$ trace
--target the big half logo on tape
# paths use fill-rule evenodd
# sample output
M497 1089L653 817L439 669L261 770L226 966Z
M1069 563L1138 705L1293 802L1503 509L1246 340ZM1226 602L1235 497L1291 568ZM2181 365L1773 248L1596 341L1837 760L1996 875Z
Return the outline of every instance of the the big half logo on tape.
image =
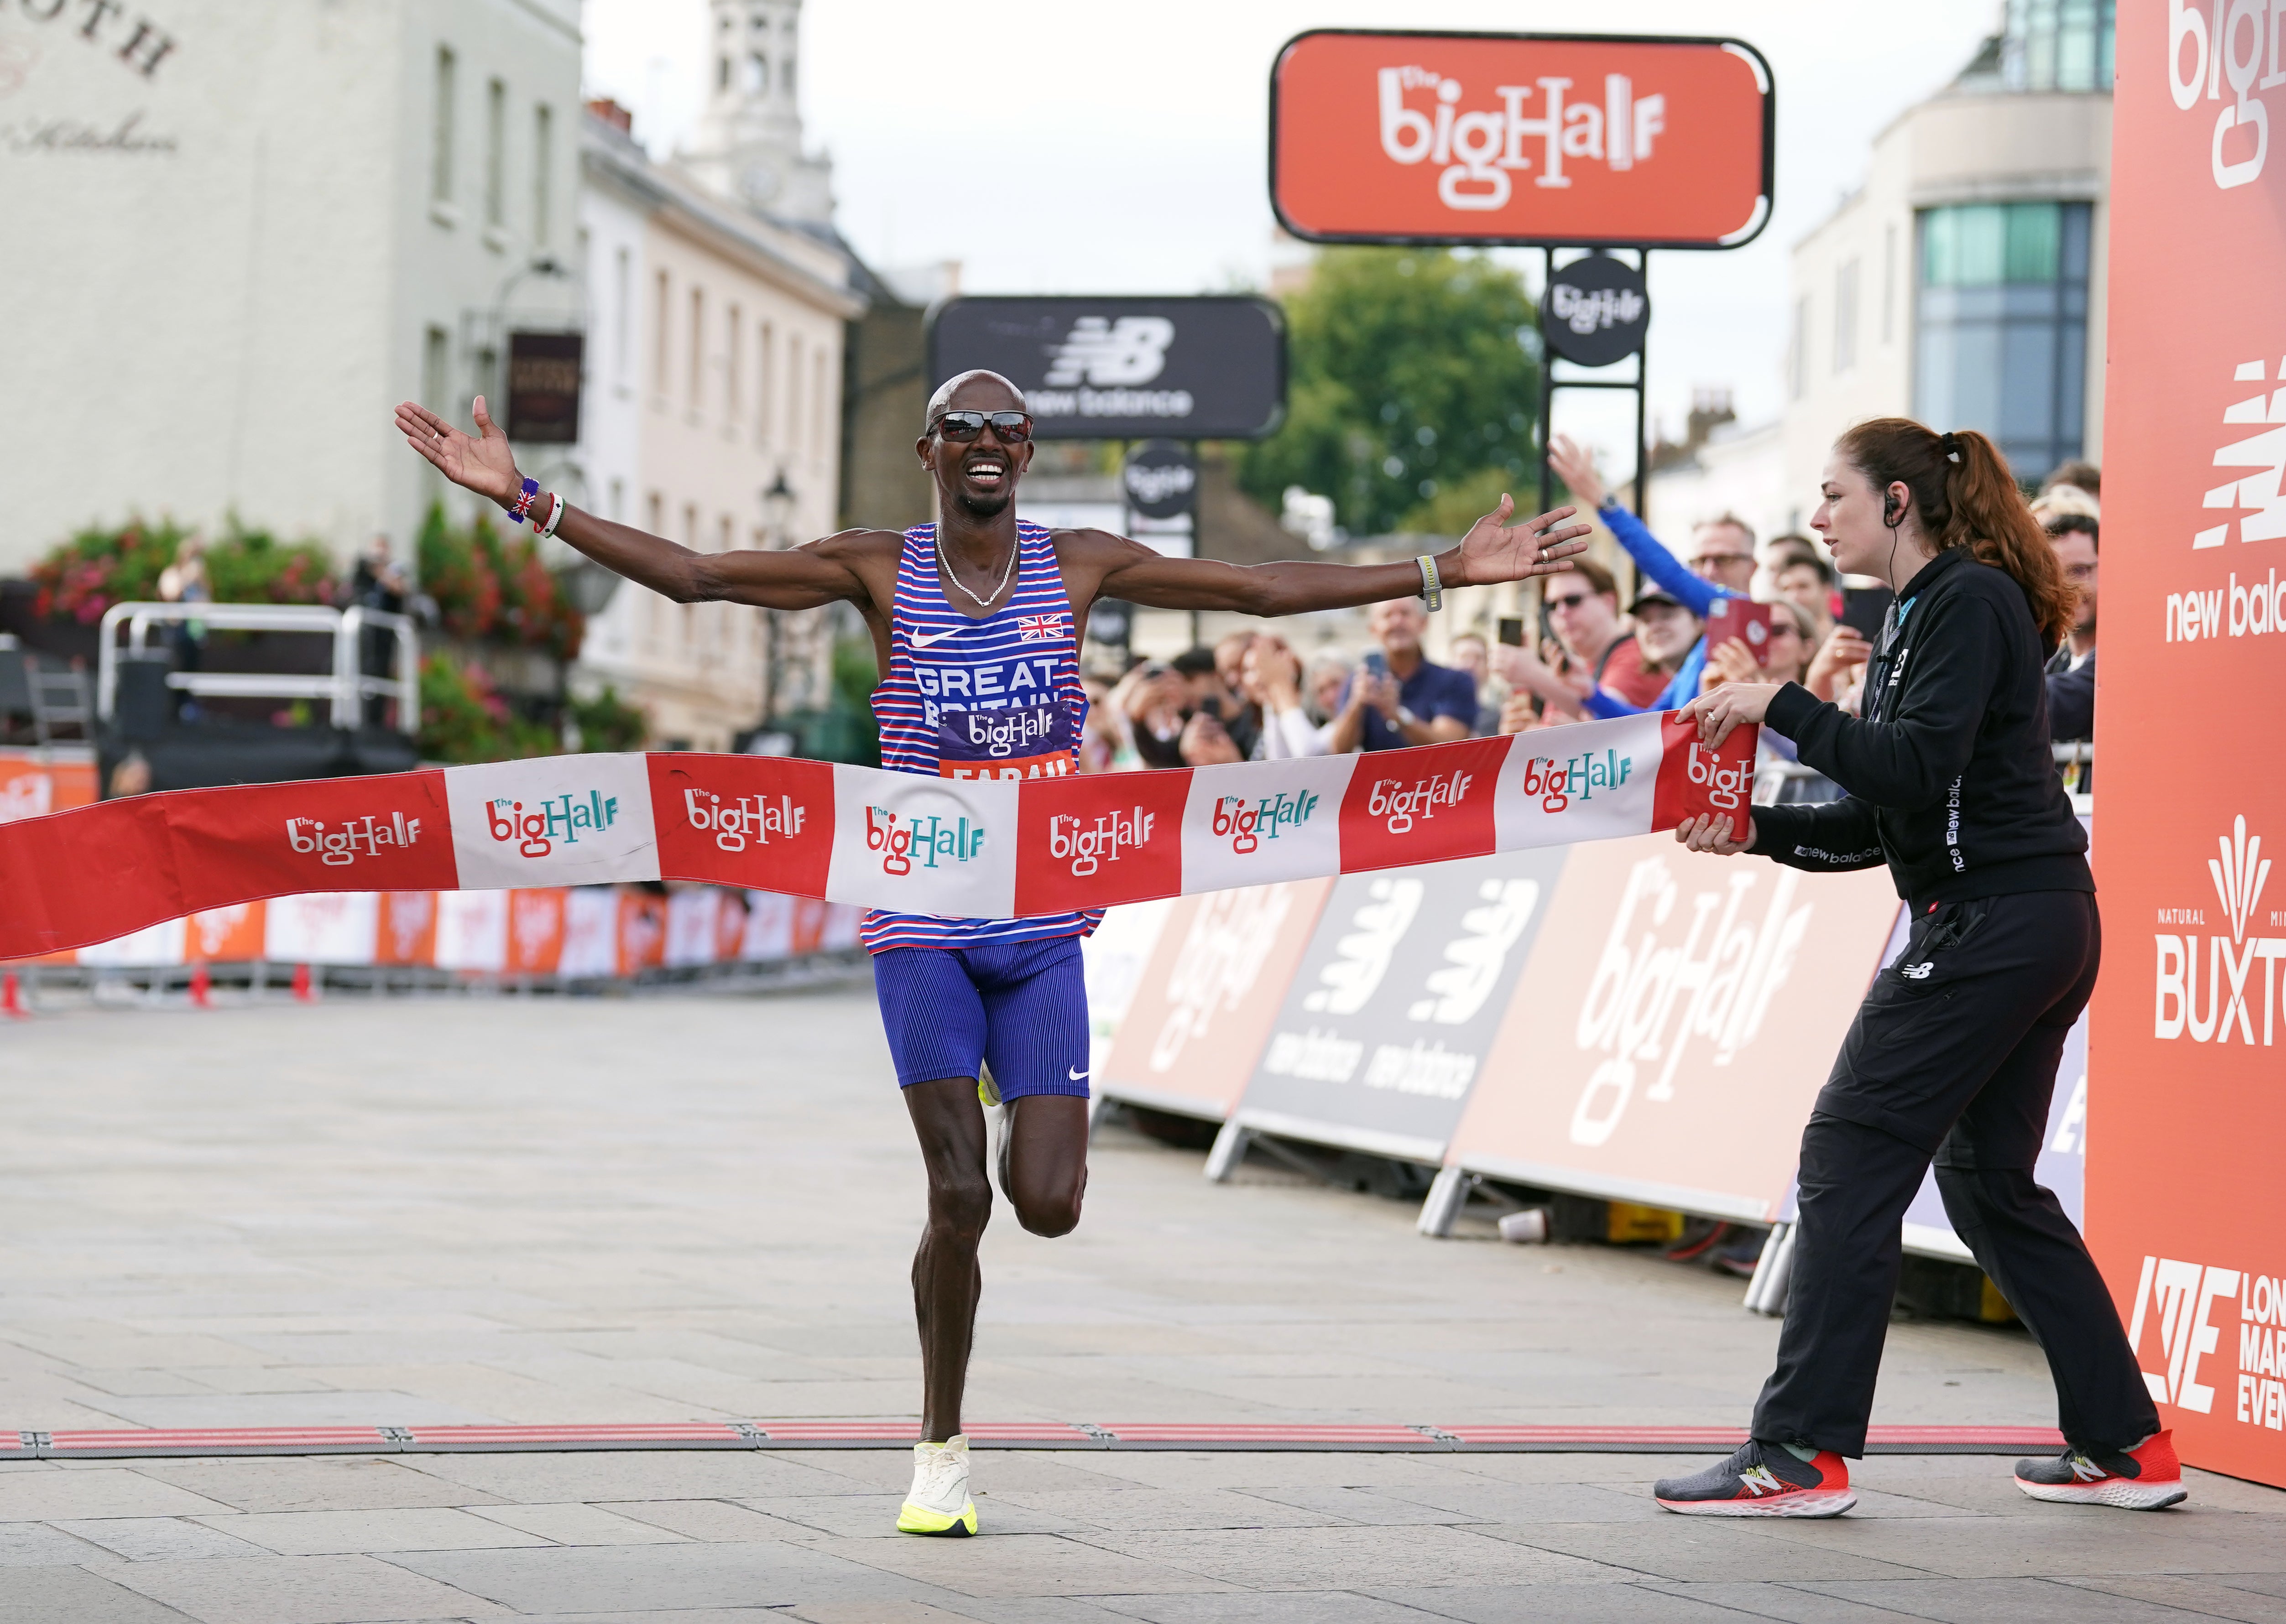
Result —
M445 772L461 887L467 889L650 880L660 877L650 784L643 758L633 755L574 755L445 769Z
M1183 815L1183 889L1187 893L1336 874L1341 868L1340 814L1359 756L1344 754L1290 761L1208 767L1194 770Z
M447 814L446 773L432 771L240 787L177 797L166 804L168 828L180 853L185 901L194 907L257 895L360 888L453 888L457 879Z
M1080 776L1027 783L1021 791L1015 907L1019 915L1037 915L1178 894L1183 887L1183 816L1192 774L1186 769L1145 774Z
M661 871L666 876L791 894L822 895L827 886L834 832L833 769L827 763L785 757L654 753L647 758Z
M1019 784L1012 780L940 778L837 764L832 769L835 797L833 848L826 894L829 900L897 911L959 918L1009 917L1014 910Z

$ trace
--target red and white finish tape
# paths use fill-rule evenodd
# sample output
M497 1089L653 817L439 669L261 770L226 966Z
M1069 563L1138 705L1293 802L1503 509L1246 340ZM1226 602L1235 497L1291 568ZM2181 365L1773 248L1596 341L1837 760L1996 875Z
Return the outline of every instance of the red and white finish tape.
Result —
M1742 727L1714 750L1672 714L1653 714L1391 752L1129 774L1006 779L931 777L790 758L671 753L562 756L380 776L150 794L0 825L0 958L27 958L109 940L193 911L283 895L328 891L477 890L681 879L905 911L976 918L1015 917L1657 832L1701 812L1743 812L1751 789L1755 729Z

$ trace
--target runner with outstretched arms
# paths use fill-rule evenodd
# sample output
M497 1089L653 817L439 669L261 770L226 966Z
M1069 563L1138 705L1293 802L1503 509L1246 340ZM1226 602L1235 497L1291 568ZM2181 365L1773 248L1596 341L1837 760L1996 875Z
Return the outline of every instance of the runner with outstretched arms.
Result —
M396 427L444 476L628 579L679 603L725 601L789 611L851 602L871 629L882 676L872 696L885 769L934 776L1057 775L1072 770L1086 704L1078 676L1081 640L1091 604L1102 596L1158 608L1278 616L1420 595L1435 609L1444 590L1561 572L1589 532L1567 507L1517 525L1507 497L1454 548L1399 564L1361 565L1291 560L1249 566L1163 556L1137 541L1098 530L1053 530L1017 519L1014 491L1032 456L1031 422L1021 390L998 374L975 370L949 380L931 398L916 453L936 482L941 521L904 531L849 530L791 549L701 553L570 506L519 474L506 436L476 398L474 438L412 402L397 408ZM981 1281L977 1249L991 1208L985 1105L1005 1106L997 1159L1001 1190L1028 1232L1058 1237L1077 1225L1087 1176L1089 1029L1078 942L1101 918L1093 910L1016 919L968 919L873 911L862 921L887 1040L926 1168L928 1216L912 1273L923 1365L922 1439L897 1527L914 1533L966 1535L976 1529L960 1412Z

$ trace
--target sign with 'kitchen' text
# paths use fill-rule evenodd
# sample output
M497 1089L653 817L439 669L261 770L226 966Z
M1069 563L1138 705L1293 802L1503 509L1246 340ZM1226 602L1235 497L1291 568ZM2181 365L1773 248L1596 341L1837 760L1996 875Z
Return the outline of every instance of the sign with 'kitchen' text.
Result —
M1315 30L1296 36L1280 54L1271 79L1271 187L1274 210L1289 232L1307 240L1723 248L1748 242L1768 221L1773 196L1774 85L1768 64L1750 44L1720 38Z

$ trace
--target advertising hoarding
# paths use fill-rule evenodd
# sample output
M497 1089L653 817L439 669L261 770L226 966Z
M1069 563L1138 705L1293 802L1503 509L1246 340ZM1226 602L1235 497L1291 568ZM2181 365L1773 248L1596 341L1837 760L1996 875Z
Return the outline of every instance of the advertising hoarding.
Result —
M1801 1126L1877 967L1899 905L1886 870L1810 876L1761 860L1719 862L1680 850L1671 837L1652 836L1574 847L1548 908L1539 942L1486 1054L1485 1074L1454 1132L1447 1160L1470 1171L1535 1185L1757 1222L1777 1218L1793 1174Z
M1248 1129L1416 1162L1440 1163L1470 1089L1487 1068L1488 1052L1545 914L1544 903L1573 851L1557 847L1505 853L1391 871L1347 874L1336 882L1292 980L1235 1116Z
M1275 212L1289 231L1305 240L1722 248L1749 241L1768 220L1773 177L1774 86L1767 63L1753 47L1733 40L1626 36L1314 30L1295 37L1278 57L1271 83L1271 191Z
M1146 297L982 296L952 298L934 311L929 328L929 386L975 367L999 373L1024 390L1037 438L1251 438L1268 435L1283 419L1286 388L1285 333L1278 306L1253 296Z
M2271 870L2286 840L2286 759L2277 748L2276 696L2286 689L2286 31L2267 6L2127 0L2118 7L2109 235L2104 593L2111 607L2096 706L2096 740L2103 761L2104 837L2094 858L2109 939L2090 1024L2088 1237L2115 1295L2160 1414L2187 1462L2277 1485L2286 1478L2286 1228L2278 1222L2279 1149L2286 1141L2279 960L2286 958L2286 885ZM2196 298L2182 296L2185 248L2198 263Z

